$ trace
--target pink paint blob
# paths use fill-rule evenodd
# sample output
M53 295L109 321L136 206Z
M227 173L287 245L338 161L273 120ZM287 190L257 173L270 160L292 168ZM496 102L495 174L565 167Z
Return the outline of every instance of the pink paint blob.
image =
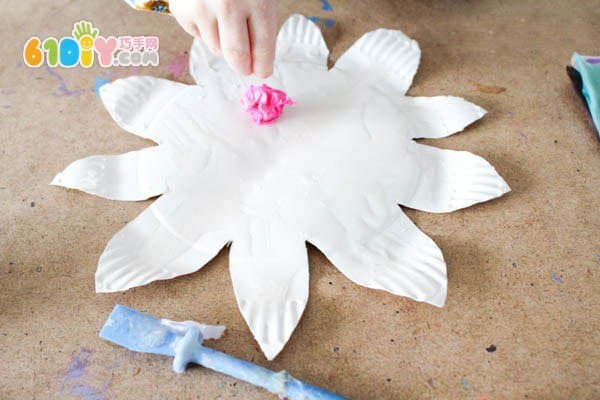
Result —
M272 88L265 84L259 86L251 85L242 97L241 102L243 109L250 114L255 123L260 124L265 124L276 120L282 113L285 106L294 104L293 100L287 96L285 92Z
M189 54L185 52L178 55L174 58L173 62L167 65L167 70L172 73L175 78L180 78L186 71L188 67L189 63Z

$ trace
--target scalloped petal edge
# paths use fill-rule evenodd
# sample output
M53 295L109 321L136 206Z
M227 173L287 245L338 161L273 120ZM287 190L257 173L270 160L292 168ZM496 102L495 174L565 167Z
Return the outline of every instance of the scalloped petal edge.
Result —
M241 299L238 303L239 308L247 324L262 350L268 360L273 360L281 351L290 338L300 320L306 306L306 301L298 299L294 299L283 302L273 303L269 301L258 302L256 301L248 301Z
M369 76L376 75L373 79L389 85L404 94L410 87L419 65L421 52L418 43L399 30L379 29L365 34L348 49L337 61L334 68L345 72Z
M499 197L511 191L511 189L504 179L488 161L481 157L471 153L465 152L473 156L470 159L469 165L465 165L460 174L455 175L455 190L451 200L451 205L452 209L460 209L468 207L478 203L488 201Z
M99 93L104 106L117 124L126 131L154 141L160 144L159 138L148 133L148 129L166 107L164 99L169 98L174 99L180 90L188 85L148 76L135 76L116 80L101 87Z
M286 20L279 33L277 39L277 43L276 60L287 62L308 62L322 67L326 70L329 51L319 28L314 23L304 16L299 14L294 14Z

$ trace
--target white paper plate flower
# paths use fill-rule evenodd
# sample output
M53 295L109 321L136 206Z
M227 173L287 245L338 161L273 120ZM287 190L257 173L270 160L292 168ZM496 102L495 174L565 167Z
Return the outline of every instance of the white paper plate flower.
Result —
M215 57L197 40L191 50L190 70L198 84L193 86L150 77L120 79L100 88L101 98L112 117L125 130L160 144L117 156L94 156L76 161L54 179L53 183L115 200L133 201L163 195L112 238L101 256L96 275L97 292L114 292L198 271L230 241L230 271L237 301L244 317L268 360L279 354L300 319L307 302L309 280L306 241L316 245L341 272L357 284L440 306L444 304L447 286L446 267L440 249L406 217L397 204L430 212L449 212L500 196L510 189L489 163L471 153L439 149L414 142L414 138L441 138L460 131L486 113L482 108L456 97L409 97L405 95L420 62L419 45L399 31L381 29L365 34L328 70L328 50L316 25L298 14L289 18L279 33L274 75L265 83L285 91L296 103L271 125L256 126L241 108L239 99L250 84L259 84L258 79L237 77L220 57Z

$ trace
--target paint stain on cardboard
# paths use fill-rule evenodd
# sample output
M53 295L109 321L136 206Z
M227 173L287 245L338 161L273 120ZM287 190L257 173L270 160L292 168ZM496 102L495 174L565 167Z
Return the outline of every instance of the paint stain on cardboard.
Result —
M479 92L489 94L499 94L505 92L507 89L504 87L493 85L487 85L479 83L475 83L474 85L476 90Z
M187 51L179 54L174 58L172 62L167 65L167 69L174 78L181 78L188 69L189 63L189 55Z

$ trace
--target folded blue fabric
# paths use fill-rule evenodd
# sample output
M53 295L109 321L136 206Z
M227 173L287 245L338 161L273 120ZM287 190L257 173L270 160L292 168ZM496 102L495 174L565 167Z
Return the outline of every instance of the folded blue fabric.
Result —
M578 53L574 53L571 59L571 67L568 67L567 70L575 86L585 103L594 123L599 140L600 140L600 57L590 57L582 56Z

